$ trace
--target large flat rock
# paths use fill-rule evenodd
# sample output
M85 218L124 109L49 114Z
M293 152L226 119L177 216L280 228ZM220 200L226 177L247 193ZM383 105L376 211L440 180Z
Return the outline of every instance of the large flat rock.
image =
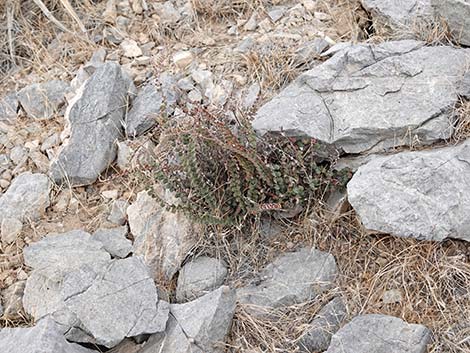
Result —
M111 256L106 250L105 244L83 231L74 231L47 237L24 250L25 263L34 269L27 280L23 301L25 311L37 320L50 315L60 326L62 331L70 341L98 344L111 348L120 343L124 338L160 332L165 329L169 311L169 306L166 302L159 300L155 284L146 265L140 257L111 260Z
M2 352L9 353L56 353L92 353L97 351L85 348L77 344L67 342L62 333L59 326L49 317L38 322L35 327L25 328L4 328L0 330L0 345Z
M470 46L470 0L431 0L435 11L436 15L443 18L446 22L453 35L455 40L459 43L466 46Z
M427 151L405 152L385 157L377 157L359 168L348 185L348 199L362 221L363 225L370 230L405 237L412 237L420 239L440 241L449 237L470 241L470 193L468 192L470 184L470 140L460 145Z
M430 342L430 332L425 326L414 324L410 324L398 318L390 316L374 314L369 314L356 317L349 323L340 329L333 337L329 348L326 353L423 353L427 352L427 346Z
M63 146L57 158L51 165L51 176L58 183L66 182L73 186L92 184L98 177L115 159L117 150L116 141L124 134L122 125L127 105L127 100L130 83L118 64L109 62L98 67L94 73L80 88L68 107L65 115L70 132L70 136Z
M269 313L273 309L279 308L311 300L331 286L337 274L337 269L335 259L331 254L314 249L304 248L292 253L287 253L277 258L264 269L259 275L260 281L255 285L250 285L239 289L237 292L239 302L252 314L258 316L263 316Z
M259 110L252 126L261 134L275 132L293 136L308 136L316 139L321 143L333 146L347 153L376 152L403 145L422 145L449 138L453 132L454 108L459 99L459 90L470 60L470 49L461 49L445 46L426 47L421 42L406 40L378 44L339 44L329 50L328 54L334 54L329 60L305 73Z

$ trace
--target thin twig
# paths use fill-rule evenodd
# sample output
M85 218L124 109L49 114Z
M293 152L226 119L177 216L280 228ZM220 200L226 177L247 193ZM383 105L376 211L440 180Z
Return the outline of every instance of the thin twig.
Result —
M54 16L49 10L46 5L41 1L43 0L33 0L33 1L41 10L47 18L62 30L66 32L73 33L73 32L68 29L56 18Z
M66 10L69 14L75 21L78 25L80 29L82 32L86 32L86 29L84 25L81 21L77 14L70 3L69 0L60 0L61 3Z
M14 13L13 4L11 0L7 0L7 32L9 48L10 55L13 65L16 65L15 54L14 46L13 33L13 25Z

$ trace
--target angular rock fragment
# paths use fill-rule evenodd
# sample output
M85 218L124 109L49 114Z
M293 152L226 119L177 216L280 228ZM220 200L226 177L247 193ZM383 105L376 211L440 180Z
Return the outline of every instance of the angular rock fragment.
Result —
M5 319L17 319L20 315L23 308L22 300L26 281L19 281L4 289L2 292L4 311L3 315Z
M130 240L126 238L128 231L126 225L121 227L114 228L108 229L98 229L93 235L93 239L98 241L102 243L105 250L110 254L115 257L124 258L131 253L133 249L132 244Z
M361 166L348 184L348 200L357 213L366 229L373 231L405 237L411 237L419 239L441 241L449 237L470 241L470 221L468 217L470 210L470 195L467 191L470 174L470 140L459 145L427 151L404 152L384 157L376 157L366 164Z
M421 42L405 40L383 43L378 45L366 44L353 45L342 43L330 49L327 54L335 54L329 60L302 75L276 97L266 104L258 112L252 126L261 134L269 132L282 133L293 136L308 136L327 146L331 145L347 153L376 152L403 145L422 145L449 138L453 132L454 108L459 99L458 89L467 71L470 58L470 49L461 49L445 46L426 47Z
M182 302L195 299L213 290L222 285L227 274L227 269L221 260L204 256L201 256L185 264L180 271L177 284L176 295L177 302Z
M129 224L131 232L135 236L134 247L134 254L143 256L147 264L153 272L155 278L159 278L162 276L166 279L170 279L178 270L190 250L196 244L196 229L194 224L182 214L170 212L161 208L157 201L144 191L138 194L136 200L127 210Z
M129 58L132 58L140 56L143 54L141 49L138 45L137 42L131 39L127 39L122 42L121 41L120 47L123 51L123 55Z
M455 40L459 43L466 46L470 46L470 0L431 0L436 16L443 18L446 22L453 35Z
M171 314L164 334L157 334L151 337L140 353L173 353L177 352L186 353L220 353L224 352L224 341L229 331L236 306L236 297L235 292L227 287L221 287L215 291L205 295L189 303L171 305Z
M70 138L64 144L56 160L51 164L51 176L58 183L68 182L73 186L92 184L98 177L115 159L117 150L116 143L118 138L122 136L122 125L127 104L127 97L130 84L129 79L123 72L118 64L109 62L98 67L92 76L83 85L67 109L66 116L70 131Z
M157 123L156 119L160 112L163 102L163 98L162 96L153 85L145 85L140 91L135 99L131 108L127 115L126 122L126 135L133 138L137 137L150 129Z
M111 210L108 216L107 220L111 222L112 223L119 225L124 225L126 222L127 218L126 211L130 204L125 200L115 200L111 206Z
M69 273L80 272L80 267L86 267L86 272L89 278L93 278L103 270L111 259L110 255L103 249L102 243L92 239L91 235L83 231L78 230L56 235L49 235L40 241L29 246L23 250L25 264L34 269L27 281L23 300L24 310L37 320L62 309L64 305L63 291L65 278Z
M387 0L361 0L362 4L365 10L371 13L373 20L389 27L397 31L397 34L405 32L410 32L412 27L420 21L433 21L433 10L431 4L431 0L409 0L405 1Z
M28 328L3 328L0 332L0 346L4 352L13 353L43 353L47 352L62 353L93 353L97 351L85 348L77 344L67 342L62 333L59 326L50 318L45 318L37 323L36 326Z
M4 218L1 222L0 230L0 234L1 242L5 244L10 244L14 242L15 242L18 236L21 232L23 227L23 223L19 220L15 218Z
M19 105L18 99L16 94L13 93L8 95L2 99L0 101L0 121L10 121L16 119Z
M390 316L374 314L369 314L356 317L349 323L340 329L333 337L329 348L326 353L368 353L372 352L377 353L425 353L430 342L430 332L425 326L414 324L409 324L398 318Z
M332 300L321 309L310 324L310 328L300 340L298 345L301 352L316 352L325 351L328 347L332 337L338 330L347 313L345 305L343 301L340 297L337 297Z
M313 249L304 248L296 252L287 253L279 257L265 268L260 274L261 281L256 285L252 285L239 289L237 293L238 299L241 304L245 305L247 310L254 315L261 316L269 313L270 310L314 299L319 294L330 287L336 276L337 270L335 260L331 254Z
M57 80L54 80L39 84L37 83L25 87L18 92L18 99L23 109L24 109L28 116L37 119L49 119L59 112L59 110L65 102L65 96L69 89L69 84L65 82Z
M58 323L69 340L103 345L111 348L125 338L163 331L168 317L169 307L167 303L158 300L157 290L147 268L140 257L132 257L121 260L111 260L110 255L103 249L103 244L84 231L73 231L60 235L47 237L24 250L25 263L34 269L27 281L23 301L26 312L30 314L37 320L49 315Z
M40 218L50 204L49 194L51 185L46 175L37 173L37 174L27 172L17 176L4 194L0 196L0 223L7 218L14 218L24 222L31 220L36 220Z
M153 280L149 275L147 268L141 259L136 256L121 260L115 260L110 263L103 274L82 292L75 291L75 295L66 298L65 305L77 317L84 332L90 333L96 343L111 348L121 342L124 338L164 331L168 317L169 307L165 302L159 300ZM96 315L98 311L100 315Z

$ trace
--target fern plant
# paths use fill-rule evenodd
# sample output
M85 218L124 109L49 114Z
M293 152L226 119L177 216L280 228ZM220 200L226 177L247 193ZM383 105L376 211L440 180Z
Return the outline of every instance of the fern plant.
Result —
M281 136L273 136L262 139L258 138L247 122L239 122L236 131L216 113L202 107L198 107L187 113L185 118L170 123L161 134L155 169L155 177L163 187L173 192L180 201L177 205L166 205L176 210L182 211L199 222L214 224L239 224L248 218L262 212L290 210L302 206L313 197L321 197L333 185L344 185L348 178L348 173L337 174L331 170L328 163L318 161L319 144L313 139L294 139Z

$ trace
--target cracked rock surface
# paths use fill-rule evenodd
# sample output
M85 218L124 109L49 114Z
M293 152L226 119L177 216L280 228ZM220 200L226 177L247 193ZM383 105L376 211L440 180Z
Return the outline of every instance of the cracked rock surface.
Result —
M425 326L414 324L409 324L398 318L390 316L375 314L356 316L352 321L340 329L333 337L329 348L326 353L368 353L372 352L377 353L423 353L427 352L427 346L430 341L430 332Z
M412 237L420 239L440 241L450 237L470 241L470 222L468 216L470 209L470 195L468 191L470 175L470 140L459 145L427 151L405 152L385 157L377 157L359 168L348 184L348 199L366 228L372 231L386 233L404 237Z
M308 248L304 248L296 252L283 254L266 267L259 275L261 280L258 284L245 287L238 290L237 294L239 302L247 307L245 308L255 315L263 315L269 312L269 310L311 300L330 287L336 276L337 270L335 259L331 254L317 250Z
M49 317L39 321L35 326L27 328L4 328L0 330L0 348L7 349L4 353L47 353L93 353L94 351L83 347L77 344L67 342L62 333L59 326Z
M121 260L111 260L110 254L105 251L101 242L97 241L88 233L81 231L72 231L61 235L49 236L25 249L25 262L34 269L27 281L23 301L25 310L37 320L50 314L61 327L68 340L79 342L88 342L105 346L110 348L120 343L124 338L164 331L170 306L164 301L159 301L156 287L144 262L138 257L132 257Z
M116 143L123 133L122 123L126 109L128 93L130 82L117 63L109 62L99 66L91 77L81 86L73 100L68 107L65 115L70 131L70 137L64 144L56 160L51 164L51 176L58 183L68 181L73 186L92 184L98 177L115 159L117 150Z
M170 316L165 333L152 336L144 347L139 353L153 353L157 352L162 353L219 353L224 352L223 343L229 331L235 310L236 302L236 296L235 291L224 286L189 303L171 305Z
M376 152L408 144L421 145L430 144L439 140L449 138L453 132L454 106L459 100L459 90L470 61L470 49L461 49L445 46L426 47L422 42L410 40L385 42L378 45L340 43L326 53L333 55L329 60L305 73L259 110L252 124L259 133L280 132L294 136L308 136L347 153Z

